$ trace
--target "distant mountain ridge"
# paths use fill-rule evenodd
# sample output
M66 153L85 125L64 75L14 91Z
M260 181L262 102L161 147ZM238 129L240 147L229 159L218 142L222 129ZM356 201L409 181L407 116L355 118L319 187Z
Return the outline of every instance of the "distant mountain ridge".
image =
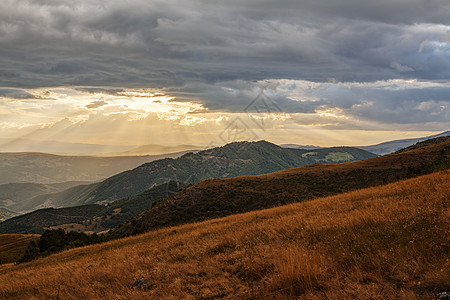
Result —
M410 151L439 144L444 143L450 139L450 136L441 136L439 137L434 138L430 139L427 139L409 146L401 149L394 152L394 154L399 154L401 153Z
M12 218L19 215L18 213L4 207L1 207L0 205L0 223L5 220L8 219Z
M365 150L375 154L382 155L394 152L420 142L431 139L442 137L450 136L450 131L446 131L439 134L420 138L416 138L404 139L389 141L378 144L367 146L357 146L357 148Z
M354 146L354 147L365 150L378 155L382 155L389 154L419 142L440 137L450 136L450 131L446 131L439 134L434 135L425 137L417 138L402 139L389 141L367 146ZM279 145L284 148L301 149L313 150L316 149L323 148L323 147L311 145L286 144L285 144Z
M50 184L28 183L12 183L4 184L0 185L0 206L4 206L17 212L22 213L29 211L31 209L38 209L32 204L30 204L30 200L35 197L41 195L52 193L60 192L69 188L83 184L87 184L89 182L74 181L72 182L67 182Z
M376 155L360 149L349 147L338 147L318 149L313 151L294 149L286 149L265 141L257 142L239 142L194 153L188 153L176 159L169 158L146 163L134 169L120 173L96 184L78 186L56 194L36 196L32 201L36 207L44 203L50 207L63 207L94 203L108 203L122 198L136 195L155 185L159 185L171 181L176 181L188 183L195 183L206 178L226 178L243 175L255 175L268 173L294 167L302 166L318 162L327 163L335 163L351 161L375 157Z
M197 152L202 150L206 150L204 146L189 145L185 145L167 146L150 144L141 146L125 151L108 154L106 155L110 156L114 155L115 156L131 156L154 155L161 155L169 153L182 153L184 154L190 152Z
M134 168L144 163L168 157L178 157L185 153L178 153L155 156L134 156L112 157L80 156L74 156L56 155L44 153L36 153L25 152L21 153L0 153L0 184L13 183L34 183L51 184L60 182L77 181L88 181L92 182L102 180L120 172Z
M289 144L280 144L280 147L286 148L297 149L313 150L316 149L324 148L326 147L322 147L313 145L307 145Z
M79 143L50 140L45 140L39 141L26 138L20 138L8 139L0 138L0 151L4 153L9 152L33 152L50 153L58 155L70 155L74 156L87 155L97 155L101 153L125 151L137 146L128 145L111 145L97 144Z

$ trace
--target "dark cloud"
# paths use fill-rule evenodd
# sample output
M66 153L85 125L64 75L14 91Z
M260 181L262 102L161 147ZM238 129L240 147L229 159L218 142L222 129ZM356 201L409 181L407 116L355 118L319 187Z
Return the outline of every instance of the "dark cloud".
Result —
M386 124L399 124L435 122L440 122L448 125L450 118L450 87L429 88L396 90L372 88L351 88L345 91L341 91L335 89L333 95L328 96L325 107L344 109L344 113L350 116L361 119L370 120Z
M19 89L1 89L0 87L0 97L3 97L17 99L35 99L35 96L23 90Z
M450 2L446 0L382 0L378 1L330 0L298 0L282 1L256 0L215 2L205 0L131 1L3 0L0 6L0 86L17 88L67 85L115 88L158 88L180 100L198 101L211 110L237 111L252 101L262 87L256 83L268 79L290 79L320 82L369 82L392 79L445 80L450 79ZM315 112L318 108L340 107L355 115L362 114L382 120L393 120L401 112L408 118L429 119L431 115L441 119L449 116L433 107L448 100L428 89L397 92L373 90L365 88L349 90L336 86L325 89L331 95L318 95L318 101L293 101L288 91L272 88L271 98L287 111ZM363 106L373 102L375 106L370 109ZM422 102L431 103L417 108Z
M270 78L292 78L324 81L331 77L344 81L362 81L391 78L418 78L425 79L448 78L449 49L446 44L440 53L433 41L441 42L446 38L450 3L445 0L346 1L240 1L216 4L205 1L149 1L134 0L123 3L119 1L22 1L3 1L0 5L0 53L3 59L0 63L0 82L8 86L34 86L62 84L83 85L126 85L159 87L177 85L191 80L220 81L236 79L255 80ZM431 41L419 52L420 45L426 40Z
M123 89L111 88L92 87L79 87L75 89L77 90L90 93L93 94L101 93L106 94L115 95L121 92L123 92Z
M167 89L168 94L175 95L178 101L189 101L193 99L201 103L211 111L277 113L307 114L330 110L335 111L354 120L360 119L389 124L409 124L429 122L441 123L444 129L448 127L450 116L450 85L446 82L436 83L429 86L430 82L421 82L393 81L369 83L313 83L293 81L278 81L253 83L241 80L235 81L222 82L215 84L197 83L187 84L178 88ZM261 92L265 94L261 98Z

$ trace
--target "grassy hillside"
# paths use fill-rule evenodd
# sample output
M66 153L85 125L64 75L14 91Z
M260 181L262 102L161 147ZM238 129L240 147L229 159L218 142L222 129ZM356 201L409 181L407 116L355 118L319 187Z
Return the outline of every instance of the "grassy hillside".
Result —
M423 148L423 147L436 145L450 140L450 137L437 137L439 138L428 139L424 141L420 142L418 142L409 146L396 151L395 153L397 154L406 152L417 149Z
M445 171L378 187L355 191L335 196L207 221L159 230L137 236L63 252L25 264L0 266L0 298L14 299L35 298L137 299L162 298L277 298L330 299L431 299L439 292L450 290L449 264L448 203L450 196L450 173Z
M210 179L202 181L180 192L169 199L160 202L137 218L115 230L112 234L118 236L128 235L146 231L151 229L226 216L232 214L261 209L315 198L378 185L428 173L437 170L450 168L450 138L439 138L418 145L408 151L370 159L346 163L330 165L313 164L305 167L289 169L265 175L253 176L244 176L226 179Z
M3 207L0 207L0 222L5 221L3 220L9 219L18 215L18 213Z
M224 146L195 153L188 153L177 159L163 159L144 164L132 170L126 171L109 178L100 183L82 187L75 187L70 190L55 194L40 196L33 200L36 204L41 203L56 207L71 206L90 203L111 202L119 199L136 195L155 185L162 184L171 181L176 181L188 183L194 183L207 178L227 178L242 175L252 175L268 173L294 167L302 166L320 161L327 163L333 163L363 159L377 156L368 152L354 148L344 147L319 149L312 151L293 149L285 149L264 141L248 142L232 143Z
M56 155L41 153L0 153L0 164L2 167L0 170L0 184L11 183L21 183L28 182L48 184L51 183L73 181L88 181L92 182L104 179L120 172L134 168L144 163L168 157L177 157L182 154L151 156L134 156L112 157L76 156L70 156Z
M62 228L68 231L72 230L82 232L102 232L111 229L148 209L157 201L168 197L174 194L186 185L180 183L171 181L171 182L156 186L136 196L115 201L107 206L94 204L64 208L54 209L42 209L12 218L4 222L0 223L0 234L9 233L43 233L45 228Z
M38 235L8 234L0 234L0 264L11 263L17 261L25 252L27 248L28 244L31 240L36 240L40 237Z

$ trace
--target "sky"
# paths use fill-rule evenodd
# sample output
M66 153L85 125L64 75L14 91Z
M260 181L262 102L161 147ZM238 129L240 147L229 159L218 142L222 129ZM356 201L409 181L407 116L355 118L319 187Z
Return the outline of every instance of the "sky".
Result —
M116 145L175 144L218 145L240 140L266 140L276 143L328 146L335 145L367 145L393 139L425 136L448 130L450 126L450 0L385 0L367 1L345 0L231 0L227 1L201 0L130 0L126 1L108 0L1 0L0 8L0 143L8 143L18 139Z

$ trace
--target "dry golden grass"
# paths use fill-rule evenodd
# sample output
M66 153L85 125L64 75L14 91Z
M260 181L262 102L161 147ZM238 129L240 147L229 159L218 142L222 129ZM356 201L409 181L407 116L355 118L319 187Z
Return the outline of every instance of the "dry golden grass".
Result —
M450 171L444 171L405 181L300 203L203 222L158 230L137 236L63 252L25 264L0 266L0 298L15 299L98 299L225 298L288 299L298 297L308 299L400 299L433 298L435 293L450 289L449 248L449 227ZM133 283L142 278L146 280L133 287Z
M38 239L40 235L30 234L0 234L0 264L10 263L14 262L22 256L25 252L27 248L29 242L34 239Z

